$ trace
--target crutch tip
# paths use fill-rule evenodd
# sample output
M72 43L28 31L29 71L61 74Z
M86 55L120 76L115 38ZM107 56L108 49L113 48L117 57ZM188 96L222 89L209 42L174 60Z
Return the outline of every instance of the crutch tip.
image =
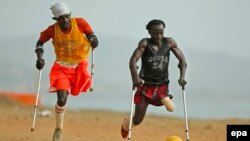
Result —
M34 128L31 128L31 132L35 131L34 130Z
M90 88L90 92L93 92L94 90L94 88Z

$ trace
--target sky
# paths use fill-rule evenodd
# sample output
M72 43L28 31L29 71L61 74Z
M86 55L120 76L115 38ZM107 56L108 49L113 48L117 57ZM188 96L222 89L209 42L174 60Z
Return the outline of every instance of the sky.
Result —
M188 66L186 77L188 83L186 89L187 105L191 117L202 118L210 117L215 118L240 117L249 118L250 114L249 107L250 99L248 87L250 83L250 63L249 48L250 44L249 40L250 34L250 16L249 9L250 1L246 0L188 0L184 1L180 0L156 0L152 1L136 0L94 0L88 1L78 0L64 1L71 8L72 16L85 18L92 27L98 38L100 44L95 53L95 72L94 83L95 89L94 93L79 96L81 100L75 96L69 99L69 107L104 108L121 111L129 111L131 92L131 80L128 65L129 59L138 43L141 39L149 36L144 26L152 19L162 19L166 24L165 35L174 38L186 57ZM0 31L0 45L1 49L0 58L0 90L4 91L31 92L36 92L37 71L35 68L36 57L34 52L35 44L39 37L40 32L55 22L51 19L53 16L49 8L56 1L8 0L2 0L0 7L1 16ZM45 51L44 57L46 61L46 65L43 71L41 94L42 102L53 106L56 97L47 93L49 71L54 61L54 52L50 41L44 45ZM170 92L175 96L174 100L176 107L176 112L166 115L177 116L182 116L182 97L180 88L177 82L179 75L177 67L178 62L172 54L170 61ZM166 113L163 108L159 110L154 107L150 107L149 111L159 113ZM88 101L97 101L96 105Z

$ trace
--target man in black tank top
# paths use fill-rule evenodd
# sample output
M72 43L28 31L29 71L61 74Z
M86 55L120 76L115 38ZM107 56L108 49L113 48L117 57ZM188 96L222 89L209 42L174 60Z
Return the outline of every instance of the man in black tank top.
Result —
M133 83L133 89L137 86L137 90L134 98L135 108L135 112L133 118L132 127L139 124L143 121L148 105L151 104L155 106L160 106L164 105L168 111L173 112L174 110L174 106L171 100L172 96L168 94L168 86L169 82L168 71L170 52L172 52L179 61L180 77L178 81L180 86L184 87L186 85L185 74L187 65L183 54L181 50L179 49L175 40L169 37L164 37L165 22L159 20L152 20L147 24L146 28L151 37L152 38L145 38L140 41L138 45L130 59L129 65L132 79ZM125 118L122 124L121 130L121 134L123 138L127 138L128 135L129 119ZM142 63L140 72L138 75L136 62L141 58Z
M147 45L146 46L144 52L141 57L142 65L141 71L140 72L139 77L144 80L145 84L144 85L158 85L168 84L169 80L168 79L168 67L169 63L170 49L167 38L163 38L160 44L162 45L159 48L158 45L151 39L144 39Z

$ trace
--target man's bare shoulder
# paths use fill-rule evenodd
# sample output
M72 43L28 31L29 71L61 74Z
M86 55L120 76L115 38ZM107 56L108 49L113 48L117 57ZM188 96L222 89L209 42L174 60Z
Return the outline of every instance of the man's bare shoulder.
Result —
M176 48L177 46L177 44L175 40L171 37L164 37L167 41L171 49L172 48Z
M142 38L144 39L141 39L138 45L138 47L143 47L144 49L147 45L147 40L149 39L146 38Z

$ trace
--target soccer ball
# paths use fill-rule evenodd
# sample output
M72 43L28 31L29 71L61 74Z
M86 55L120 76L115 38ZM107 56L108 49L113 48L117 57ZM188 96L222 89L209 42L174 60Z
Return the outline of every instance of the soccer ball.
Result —
M166 140L167 141L182 141L182 139L180 137L172 135L173 136L169 136Z

